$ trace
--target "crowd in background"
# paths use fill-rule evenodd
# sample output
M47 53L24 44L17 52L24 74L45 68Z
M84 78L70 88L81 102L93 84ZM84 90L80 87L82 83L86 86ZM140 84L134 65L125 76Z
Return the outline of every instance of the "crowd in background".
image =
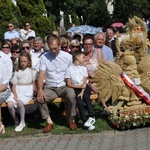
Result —
M105 33L101 32L94 35L88 34L83 35L77 34L72 35L72 33L68 32L63 35L59 35L58 31L54 31L49 35L45 36L45 38L37 37L35 31L32 30L30 23L25 23L25 25L21 27L19 31L16 31L14 26L11 22L8 25L8 31L4 33L4 40L1 45L0 58L0 102L7 101L9 111L13 119L16 126L15 131L18 132L22 131L25 126L25 110L24 105L28 104L28 101L34 97L32 96L38 96L39 100L40 109L43 119L46 119L47 124L43 132L49 132L53 127L53 123L49 115L43 111L47 109L46 103L45 105L42 99L49 95L46 89L43 94L40 88L43 86L48 85L50 86L46 88L54 88L50 91L56 92L57 96L64 96L62 93L58 94L60 92L60 88L58 92L55 88L66 87L66 83L61 85L58 83L56 83L58 74L54 73L54 70L58 71L59 69L63 71L58 72L63 74L59 78L59 82L63 82L60 79L64 80L69 78L67 86L71 88L76 89L75 91L76 98L72 98L78 101L75 103L69 101L69 108L75 109L77 102L77 104L84 126L91 130L95 128L94 124L95 122L94 114L91 103L89 102L89 98L91 93L97 93L99 94L92 80L94 76L94 72L97 67L103 59L113 62L115 57L117 56L117 49L115 43L116 39L115 36L115 32L114 28L108 28ZM83 108L82 97L85 99L88 99L86 103L88 105L89 113L89 117L86 119ZM73 130L77 128L74 119L75 114L74 110L74 115L70 115L69 124L69 128ZM70 70L78 69L72 75L72 71L65 75L65 70L70 66L72 62L76 67ZM15 115L17 106L19 108L20 120ZM80 75L79 77L80 81L77 85L75 81L75 76L78 76L78 72ZM67 98L70 100L71 95L67 95ZM76 66L83 66L86 68L81 68ZM43 82L41 84L41 77ZM72 91L69 92L73 95ZM78 99L79 95L81 99ZM57 65L60 63L60 66ZM61 65L64 63L64 66ZM50 62L46 60L50 60ZM62 68L58 67L62 66Z

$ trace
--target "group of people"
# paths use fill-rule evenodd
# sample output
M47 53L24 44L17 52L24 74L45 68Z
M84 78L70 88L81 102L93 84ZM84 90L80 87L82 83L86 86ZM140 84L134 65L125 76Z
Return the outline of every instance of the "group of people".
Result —
M22 40L17 35L14 30L13 34L4 33L4 41L1 45L0 58L0 102L7 101L8 109L16 126L14 131L18 132L22 131L25 126L25 106L34 96L37 100L42 119L46 119L46 125L43 131L45 133L50 132L54 124L50 116L47 102L53 100L58 97L66 98L66 103L65 108L67 111L68 120L67 118L68 127L72 130L78 129L75 120L77 111L78 111L83 122L83 127L89 130L94 130L95 116L90 97L91 93L98 93L95 84L91 81L94 76L94 71L101 62L102 58L110 61L114 61L114 58L117 54L114 43L114 32L111 28L107 30L106 34L102 33L98 33L94 35L87 34L82 37L79 35L75 35L70 38L66 35L60 35L55 31L43 39L35 36L35 32L29 36ZM85 113L84 104L86 104L88 111L88 115ZM20 118L17 118L16 113L17 108L19 112ZM26 36L34 32L27 32L23 29ZM26 25L30 25L28 22Z

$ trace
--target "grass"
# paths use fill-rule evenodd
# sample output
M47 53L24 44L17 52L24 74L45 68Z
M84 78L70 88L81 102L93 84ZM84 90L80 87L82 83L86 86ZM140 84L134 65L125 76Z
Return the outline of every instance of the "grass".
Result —
M97 127L92 131L90 131L82 129L82 121L77 116L77 121L78 129L73 131L72 131L67 127L66 120L65 116L59 114L61 114L60 108L58 104L57 105L51 104L50 109L51 107L51 116L54 123L54 127L51 132L51 134L76 134L91 133L95 133L104 131L108 131L113 130L110 125L108 121L106 116L101 116L102 107L101 106L99 103L94 103L93 106L95 111L96 119L95 127ZM35 112L28 114L26 114L26 126L23 130L23 131L18 133L14 131L15 125L14 127L13 121L7 109L8 108L2 108L2 112L3 120L2 118L3 123L5 126L6 133L0 135L1 138L11 138L21 136L26 136L30 135L31 136L35 136L41 133L42 133L43 129L45 126L46 125L45 120L43 120L41 119L39 111L37 109Z

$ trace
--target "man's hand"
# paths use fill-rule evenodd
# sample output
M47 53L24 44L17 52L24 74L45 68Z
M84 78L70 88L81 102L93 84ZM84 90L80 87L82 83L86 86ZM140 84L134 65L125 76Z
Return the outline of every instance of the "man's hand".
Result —
M38 91L37 97L37 101L41 103L43 103L46 97L45 96L44 92L42 91Z
M14 95L14 100L17 101L18 99L18 95Z

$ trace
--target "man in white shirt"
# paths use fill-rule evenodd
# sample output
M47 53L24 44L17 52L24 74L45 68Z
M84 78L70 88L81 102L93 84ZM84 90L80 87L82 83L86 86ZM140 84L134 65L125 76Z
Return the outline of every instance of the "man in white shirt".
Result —
M34 40L33 44L33 48L30 52L30 54L35 56L35 57L39 58L44 51L43 48L43 39L40 37L35 37Z
M19 33L18 32L14 30L14 25L11 23L9 23L7 27L8 27L8 31L4 33L4 39L10 39L8 40L17 39L18 41L19 37Z
M39 109L41 113L42 118L45 119L47 124L43 131L45 133L50 132L53 127L53 122L49 114L49 110L47 105L47 101L51 101L58 97L62 97L66 99L67 109L68 115L69 121L68 119L70 129L73 130L77 129L76 122L75 124L76 106L76 99L75 94L73 89L66 86L65 77L66 70L72 63L72 57L70 54L60 50L60 40L56 35L52 35L47 37L47 42L50 50L46 53L41 56L40 60L38 80L38 91L37 98L39 105ZM44 78L45 80L45 76L46 74L46 78L45 85L43 83ZM44 85L44 89L43 86L43 84Z
M25 39L29 39L27 38L31 36L34 37L36 37L35 32L35 31L30 29L31 27L32 26L28 23L25 23Z

